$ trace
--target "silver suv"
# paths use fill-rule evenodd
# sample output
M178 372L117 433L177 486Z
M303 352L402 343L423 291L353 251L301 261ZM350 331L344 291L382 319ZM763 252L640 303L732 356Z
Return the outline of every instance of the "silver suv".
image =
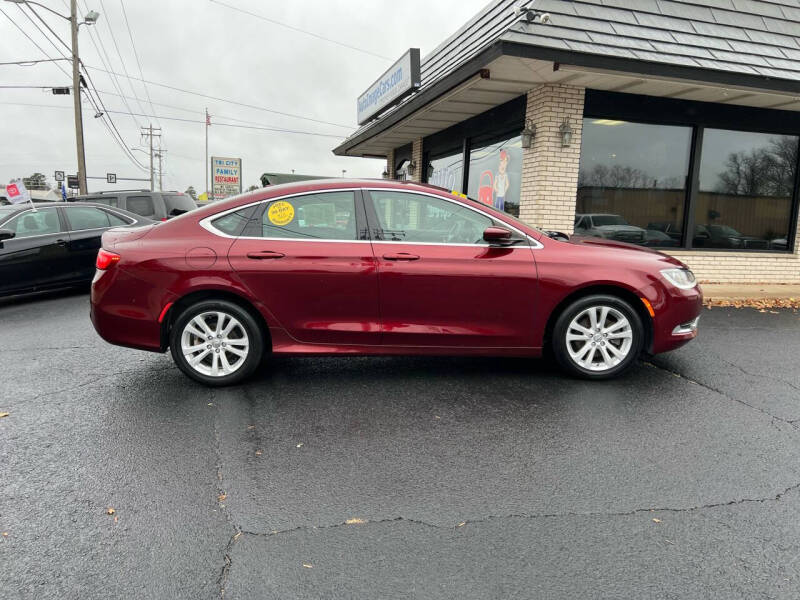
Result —
M85 202L90 202L123 209L149 219L165 221L170 218L194 210L197 206L189 195L174 191L125 190L107 191L79 196L74 200Z

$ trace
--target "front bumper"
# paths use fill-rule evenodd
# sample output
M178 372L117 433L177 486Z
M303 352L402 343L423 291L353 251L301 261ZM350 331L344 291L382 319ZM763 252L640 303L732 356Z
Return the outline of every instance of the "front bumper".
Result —
M655 312L653 334L652 354L656 354L676 349L684 345L696 337L698 332L697 327L703 304L702 290L697 286L688 290L683 290L670 286L665 289L666 297Z

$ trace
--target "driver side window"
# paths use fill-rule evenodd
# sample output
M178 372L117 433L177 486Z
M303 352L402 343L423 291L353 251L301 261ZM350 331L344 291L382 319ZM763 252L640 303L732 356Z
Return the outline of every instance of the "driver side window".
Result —
M476 244L483 243L483 231L494 224L490 218L458 204L439 198L412 193L389 190L371 190L369 193L378 224L372 223L372 235L376 240L412 243Z

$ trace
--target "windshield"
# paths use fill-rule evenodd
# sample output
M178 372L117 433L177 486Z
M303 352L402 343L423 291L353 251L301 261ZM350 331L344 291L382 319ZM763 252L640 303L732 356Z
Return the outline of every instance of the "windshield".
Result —
M595 226L624 225L628 225L627 221L622 217L618 215L596 215L592 217L592 221Z

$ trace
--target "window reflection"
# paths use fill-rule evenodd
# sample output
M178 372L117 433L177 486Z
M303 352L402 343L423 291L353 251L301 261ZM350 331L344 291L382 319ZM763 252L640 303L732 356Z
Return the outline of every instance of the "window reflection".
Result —
M450 190L462 192L463 166L463 152L459 151L436 157L430 157L428 165L428 183Z
M683 219L692 132L690 127L655 125L608 119L584 118L579 172L575 233L658 247L675 247L681 245Z
M521 138L517 135L510 138L504 138L476 145L470 152L470 160L468 182L468 195L485 204L519 217L522 157Z
M798 136L792 136L713 129L706 129L704 133L699 175L699 190L694 211L695 225L693 243L695 247L786 250L791 213L792 197L798 153Z

